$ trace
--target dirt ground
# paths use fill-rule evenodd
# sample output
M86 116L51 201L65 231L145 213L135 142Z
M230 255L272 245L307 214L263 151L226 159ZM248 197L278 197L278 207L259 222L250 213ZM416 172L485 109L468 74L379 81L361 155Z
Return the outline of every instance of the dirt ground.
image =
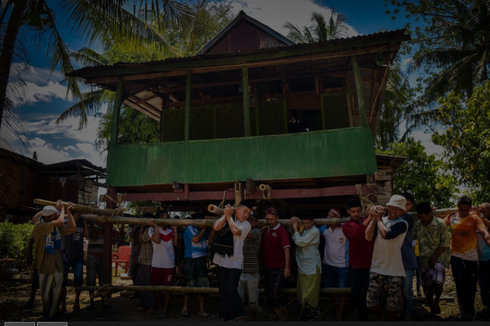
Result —
M87 292L82 293L80 299L81 311L73 312L72 307L74 302L75 294L73 287L68 287L67 304L67 313L58 316L60 321L160 321L156 314L149 315L138 311L140 300L128 298L133 292L114 293L111 300L111 308L102 308L100 298L96 299L95 310L88 310L89 297ZM7 321L39 321L42 315L42 303L38 291L32 309L25 309L24 305L30 297L31 285L26 283L4 282L0 284L0 320ZM418 321L443 320L455 320L459 312L456 299L455 286L449 270L442 296L449 299L440 301L442 313L436 319L430 318L429 309L422 298L415 298L413 320ZM180 315L183 301L183 296L179 293L174 293L169 306L169 316L166 320L175 322L180 321L216 321L218 312L218 296L209 296L205 302L205 308L213 316L203 317L198 315L198 304L197 297L191 299L189 306L189 316L185 317ZM334 309L328 298L322 297L320 301L321 321L333 320ZM295 296L289 296L290 303L288 308L292 319L296 321L301 311ZM490 320L490 316L482 309L480 296L477 292L475 303L477 313L475 320ZM346 321L356 321L356 315L348 304L345 316ZM131 285L131 280L123 280L119 277L113 277L113 285ZM266 310L266 299L261 297L260 303L261 309ZM258 320L267 320L267 315L263 312Z

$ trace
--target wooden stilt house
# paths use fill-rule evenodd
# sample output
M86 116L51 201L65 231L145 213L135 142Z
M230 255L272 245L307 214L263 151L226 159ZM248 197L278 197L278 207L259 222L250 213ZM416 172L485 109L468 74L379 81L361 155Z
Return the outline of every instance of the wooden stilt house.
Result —
M403 40L410 39L403 29L309 44L295 44L274 30L242 12L194 56L143 63L119 63L109 66L83 68L69 75L83 78L87 82L117 92L107 167L107 183L114 193L126 193L126 200L153 200L163 202L174 210L204 210L209 203L217 204L224 198L232 202L241 198L256 199L259 206L268 204L268 200L277 200L289 213L309 206L322 216L331 207L344 207L346 201L360 190L364 195L377 190L376 177L378 166L374 145L377 124L386 86L388 70ZM118 125L120 109L122 102L160 122L160 144L123 144L118 142ZM395 157L391 162L384 158L377 160L390 167L404 161ZM258 188L261 184L270 186L263 191Z

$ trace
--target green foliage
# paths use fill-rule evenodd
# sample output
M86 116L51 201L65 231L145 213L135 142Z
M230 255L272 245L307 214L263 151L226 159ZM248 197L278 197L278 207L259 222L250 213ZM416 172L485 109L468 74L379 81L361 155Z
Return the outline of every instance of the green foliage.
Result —
M439 101L440 105L438 118L445 128L445 130L433 134L432 139L434 143L443 147L445 156L450 166L457 174L458 181L468 186L473 198L479 201L488 201L490 197L490 146L490 82L486 81L482 86L476 87L471 97L465 102L462 96L454 92Z
M420 141L416 141L412 138L408 138L405 142L398 142L390 144L390 150L381 151L377 150L378 154L407 157L407 161L395 171L393 179L394 193L411 192L415 198L416 202L428 201L438 207L453 207L454 194L457 193L456 182L442 159L438 159L434 154L428 156L425 152L425 148Z
M146 115L130 107L123 105L120 112L118 144L132 144L155 143L159 143L159 123ZM97 131L96 148L101 151L108 150L111 135L112 115L112 106L103 114L98 113L95 115L101 118Z
M164 31L163 34L167 41L183 56L195 55L198 51L219 32L233 19L231 3L219 1L193 0L184 0L183 3L192 8L194 15L194 19L182 28L170 28Z
M0 223L0 259L14 259L14 265L19 269L23 269L27 267L26 256L26 251L31 233L34 227L31 223L19 224L13 224L9 222Z
M283 26L288 31L287 37L295 43L310 43L327 41L346 36L347 28L347 16L341 12L335 13L335 8L333 8L328 23L323 15L312 11L310 20L313 24L309 27L305 26L301 28L287 21Z
M421 0L417 1L407 0L385 0L386 4L390 3L398 8L392 13L389 9L386 14L395 14L392 18L396 18L396 14L403 15L413 23L406 25L413 40L405 45L406 54L414 49L413 60L409 70L413 72L422 68L427 77L419 79L419 91L424 93L420 100L424 103L430 103L451 91L471 97L474 86L480 84L488 79L488 66L490 62L489 50L490 36L490 7L487 0Z

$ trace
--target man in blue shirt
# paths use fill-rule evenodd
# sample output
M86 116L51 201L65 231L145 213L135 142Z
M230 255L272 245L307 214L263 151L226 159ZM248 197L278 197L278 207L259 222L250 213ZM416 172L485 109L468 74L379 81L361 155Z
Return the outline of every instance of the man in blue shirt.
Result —
M209 236L209 231L206 231L206 227L200 227L188 226L184 232L184 237L185 253L184 255L185 271L187 279L187 287L208 287L210 286L208 277L206 260L207 256L207 245L206 241ZM204 310L204 294L199 294L199 304L200 308L198 314L202 316L208 317L211 315ZM188 305L190 294L186 293L184 295L184 304L180 314L184 316L189 316ZM204 219L204 213L195 213L191 215L192 219Z
M413 244L414 226L415 222L413 216L407 213L412 209L414 202L414 197L409 193L400 194L406 199L406 213L401 218L408 223L408 229L401 249L402 255L402 259L406 275L402 280L403 307L402 312L406 321L410 321L413 313L413 279L417 269L417 263Z

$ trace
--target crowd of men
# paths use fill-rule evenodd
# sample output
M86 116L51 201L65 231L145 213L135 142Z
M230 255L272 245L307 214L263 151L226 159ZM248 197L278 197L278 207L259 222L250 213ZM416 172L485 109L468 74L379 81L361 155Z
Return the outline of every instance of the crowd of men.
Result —
M301 320L319 320L318 304L322 277L326 288L351 288L351 300L359 321L368 320L369 310L378 321L402 319L411 320L413 313L413 279L418 274L432 316L441 312L439 303L443 289L447 269L451 265L461 317L469 319L475 314L474 303L478 280L483 306L490 308L490 222L490 204L485 203L476 208L468 196L459 197L457 211L443 219L436 217L430 204L426 202L416 204L417 222L409 212L416 202L411 194L393 195L385 208L378 205L363 208L359 198L350 199L347 204L348 221L342 224L335 223L316 227L313 212L307 209L290 218L290 231L279 223L280 216L277 209L270 207L264 211L266 227L258 228L260 218L258 212L252 210L252 202L243 201L236 208L229 205L225 206L223 216L214 222L212 233L204 227L187 226L182 234L176 227L161 227L156 220L169 218L168 212L159 208L155 214L144 215L151 219L149 223L129 227L128 234L131 240L130 273L135 285L173 285L176 269L185 274L187 287L209 287L208 266L211 262L217 266L219 286L219 318L226 321L255 320L260 312L259 301L260 271L265 270L264 288L267 295L267 313L270 320L289 320L288 303L283 291L291 272L293 251L298 274L294 275L297 295L301 308ZM75 286L82 286L84 258L83 237L89 239L86 262L87 285L95 285L98 276L100 286L102 277L104 233L99 225L82 220L71 203L66 209L60 200L56 206L47 206L32 219L34 226L29 247L30 254L35 244L33 265L41 291L45 319L56 319L57 313L66 311L66 286L68 270L73 269ZM133 297L139 297L140 311L166 319L172 292L139 291ZM331 295L336 320L343 320L348 294ZM199 294L199 316L210 316L205 307L205 294ZM186 316L190 314L189 304L191 293L185 293L181 315ZM183 237L184 247L182 263L176 256L176 248L179 244L179 232ZM388 290L384 316L379 299L384 287ZM327 218L340 218L342 212L338 209L330 209ZM80 310L80 291L77 291L73 311ZM32 306L37 282L33 282L33 293L26 306ZM193 213L192 219L204 219L204 213ZM103 308L110 306L104 295L101 300ZM94 309L94 300L91 294L89 309Z

